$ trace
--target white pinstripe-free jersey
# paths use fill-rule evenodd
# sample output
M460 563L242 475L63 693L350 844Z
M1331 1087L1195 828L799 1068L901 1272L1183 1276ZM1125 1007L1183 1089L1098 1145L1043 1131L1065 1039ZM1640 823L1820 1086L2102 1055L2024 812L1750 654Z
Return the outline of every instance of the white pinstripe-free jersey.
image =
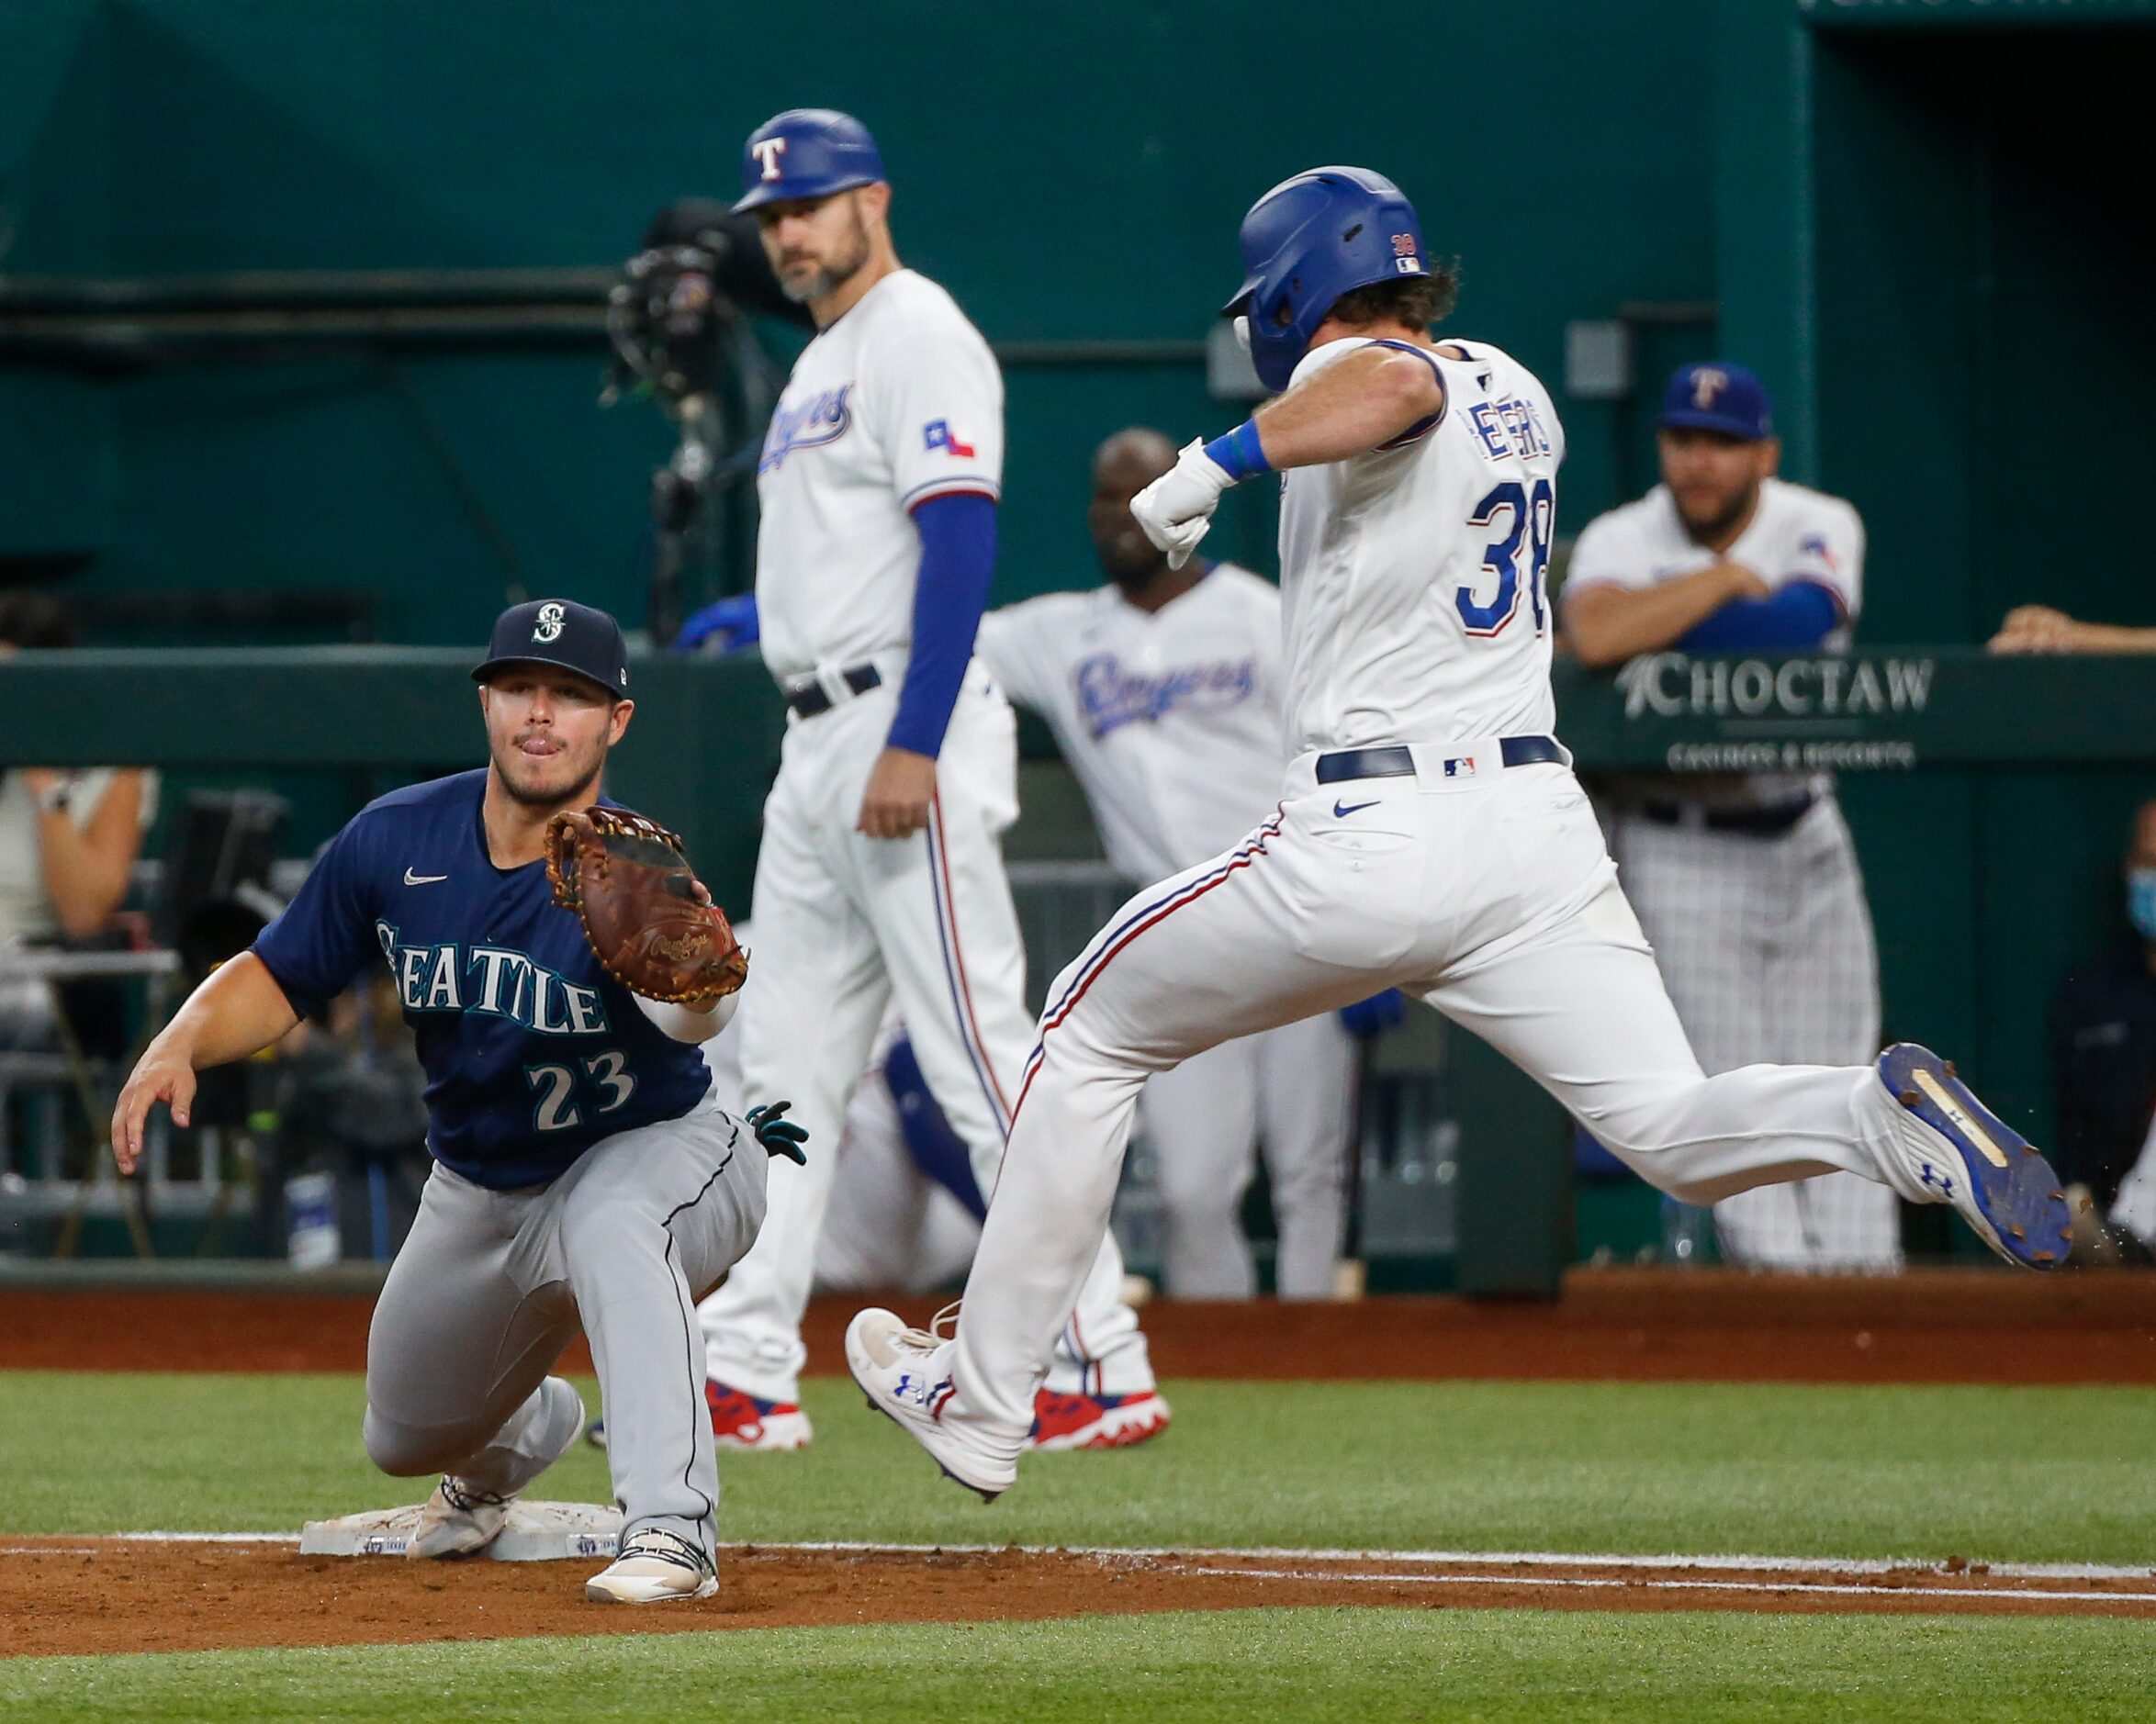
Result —
M1486 342L1447 341L1423 353L1442 378L1447 403L1435 423L1414 429L1389 445L1342 461L1291 470L1284 476L1280 542L1286 623L1288 733L1294 751L1549 733L1554 722L1546 577L1563 433L1546 390L1524 366ZM1370 342L1347 339L1315 348L1297 367L1297 382Z
M1045 595L990 612L983 619L975 651L1014 700L1043 715L1084 789L1110 861L1130 880L1158 880L1229 848L1270 812L1279 797L1287 756L1281 727L1281 610L1277 589L1250 571L1223 563L1156 612L1141 610L1112 586Z
M879 281L856 306L816 336L799 356L767 431L758 473L760 508L757 587L763 657L780 679L909 649L920 547L910 511L931 498L967 492L999 497L1004 440L1002 379L988 345L943 288L908 269Z

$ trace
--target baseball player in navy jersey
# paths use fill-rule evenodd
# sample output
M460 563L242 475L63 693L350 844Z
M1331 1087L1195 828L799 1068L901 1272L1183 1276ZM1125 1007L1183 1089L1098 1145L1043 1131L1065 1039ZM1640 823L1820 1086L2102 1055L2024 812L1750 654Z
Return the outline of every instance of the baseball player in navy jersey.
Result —
M934 1094L971 1151L981 1189L993 1188L1029 1035L1017 919L1002 863L999 835L1016 815L1015 717L971 652L993 569L1003 448L1002 378L987 345L945 290L899 263L887 221L891 190L875 141L857 119L826 109L779 114L747 140L740 209L753 210L780 284L817 325L773 411L758 466L760 520L756 590L762 653L792 708L780 771L767 804L752 905L760 943L741 1023L744 1093L755 1103L790 1097L818 1140L833 1141L888 1005L894 1001ZM800 1327L833 1171L826 1157L773 1172L763 1236L703 1310L716 1406L747 1407L757 1448L800 1447L812 1434L799 1405ZM1101 1216L1088 1266L1058 1315L1057 1446L1109 1446L1144 1439L1168 1421L1134 1313L1118 1302L1123 1268Z
M584 1423L579 1396L548 1369L580 1325L590 1340L614 1435L609 1463L625 1521L618 1560L586 1586L597 1602L652 1602L715 1593L716 1473L692 1304L751 1244L765 1210L766 1131L718 1109L698 1046L731 1016L732 997L704 1011L646 1001L615 982L592 954L577 915L554 904L542 847L550 817L599 801L601 769L633 714L620 631L604 612L550 599L505 611L477 678L490 756L488 767L400 789L368 805L325 849L293 901L246 952L207 979L147 1049L117 1103L112 1142L123 1171L139 1158L145 1118L158 1101L186 1125L198 1071L267 1047L377 961L388 964L426 1071L432 1169L415 1223L386 1281L370 1327L364 1440L375 1464L394 1476L444 1475L421 1513L408 1554L434 1559L481 1550L501 1529L509 1503L572 1442Z
M1087 798L1110 860L1132 883L1166 879L1230 846L1276 805L1285 757L1279 590L1247 569L1197 559L1173 569L1129 515L1130 498L1175 465L1175 446L1159 431L1132 428L1107 439L1095 453L1088 524L1107 584L1089 591L1050 594L990 612L982 624L977 651L1007 695L1045 717ZM1164 1222L1165 1290L1183 1298L1245 1299L1256 1290L1253 1262L1240 1215L1262 1136L1278 1229L1275 1284L1282 1298L1331 1298L1342 1235L1345 1162L1355 1063L1353 1039L1336 1014L1323 1013L1255 1036L1228 1041L1149 1080L1140 1106L1159 1171Z
M1839 1169L1890 1185L1914 1201L1949 1201L2002 1256L2038 1267L2063 1260L2069 1219L2051 1169L1927 1050L1900 1044L1869 1066L1747 1067L1708 1077L1691 1052L1566 752L1554 738L1546 574L1564 436L1549 396L1529 370L1490 344L1431 337L1451 284L1431 273L1416 213L1395 185L1369 170L1332 167L1296 175L1259 199L1241 229L1246 277L1233 300L1261 378L1281 396L1212 443L1193 442L1131 509L1176 565L1195 553L1227 487L1278 471L1290 749L1281 810L1230 850L1135 897L1051 986L955 1333L948 1338L869 1309L848 1326L848 1362L872 1404L903 1426L952 1478L990 1497L1012 1484L1054 1339L1107 1217L1133 1108L1145 1079L1222 1041L1351 1002L1388 983L1417 994L1520 1064L1611 1150L1660 1188L1691 1203Z
M1875 943L1855 847L1826 775L1628 775L1616 785L1610 845L1691 1045L1709 1073L1762 1061L1857 1063L1878 1048L1881 1013ZM1864 532L1849 503L1774 476L1779 453L1767 391L1745 367L1718 361L1684 366L1670 378L1657 434L1663 481L1643 498L1596 519L1578 536L1562 599L1568 637L1583 663L1606 666L1646 652L1844 651L1861 602ZM1898 1211L1891 1187L1839 1171L1735 1193L1713 1208L1724 1256L1746 1267L1891 1271L1901 1264Z

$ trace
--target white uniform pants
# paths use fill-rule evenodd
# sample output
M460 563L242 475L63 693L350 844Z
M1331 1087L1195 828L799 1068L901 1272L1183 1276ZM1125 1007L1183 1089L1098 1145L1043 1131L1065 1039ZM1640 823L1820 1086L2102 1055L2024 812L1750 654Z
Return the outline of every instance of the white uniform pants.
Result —
M937 800L928 831L900 841L872 840L855 831L861 798L892 722L896 680L788 728L778 779L768 800L754 890L755 950L740 1014L744 1100L750 1107L784 1099L811 1135L805 1168L776 1159L769 1171L768 1215L758 1240L702 1311L712 1374L762 1399L794 1401L805 1354L799 1336L846 1110L889 1003L896 1003L933 1094L969 1149L983 1191L994 1189L1018 1074L1031 1034L1023 991L1023 952L999 841L1016 812L1015 717L977 665L969 673L938 759ZM1118 1301L1123 1271L1103 1212L1093 1224L1086 1261L1055 1318L1064 1341L1057 1388L1126 1394L1154 1383L1136 1315Z
M1344 1221L1346 1159L1355 1056L1353 1038L1332 1013L1221 1044L1148 1080L1140 1107L1158 1170L1165 1222L1164 1280L1167 1293L1182 1298L1240 1300L1254 1295L1256 1272L1240 1215L1263 1142L1278 1231L1275 1282L1282 1299L1332 1298Z
M1881 1180L1897 1152L1895 1110L1869 1067L1752 1067L1708 1079L1692 1055L1578 781L1560 765L1493 769L1495 738L1417 748L1417 775L1317 787L1309 756L1296 764L1282 811L1239 848L1136 896L1052 986L966 1296L944 1429L1001 1462L1018 1454L1029 1428L1034 1391L1108 1215L1137 1095L1146 1078L1222 1041L1356 1001L1388 984L1417 994L1522 1066L1601 1141L1656 1186L1692 1203L1710 1203L1753 1186L1843 1169ZM1448 779L1442 757L1486 764Z
M1719 1072L1757 1061L1865 1062L1879 1051L1881 1014L1876 946L1854 845L1837 803L1826 796L1784 834L1764 836L1686 829L1627 813L1613 822L1612 841L1627 898L1635 906L1684 1028L1705 1071ZM1901 1268L1899 1206L1892 1190L1846 1173L1744 1192L1713 1206L1724 1256L1740 1265L1778 1270L1890 1271Z

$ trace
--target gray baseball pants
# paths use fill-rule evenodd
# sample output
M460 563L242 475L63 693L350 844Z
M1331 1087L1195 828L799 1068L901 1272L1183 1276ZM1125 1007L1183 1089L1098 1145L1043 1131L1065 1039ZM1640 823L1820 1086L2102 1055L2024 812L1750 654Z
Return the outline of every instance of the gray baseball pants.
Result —
M488 1191L437 1165L427 1182L417 1220L387 1280L370 1327L365 1439L370 1458L393 1476L451 1473L483 1490L508 1494L528 1485L575 1436L575 1395L547 1373L582 1321L604 1394L612 1486L629 1534L649 1526L671 1531L715 1557L718 1484L695 1304L752 1244L764 1215L767 1155L743 1123L709 1102L681 1118L628 1130L597 1143L550 1185L512 1191Z

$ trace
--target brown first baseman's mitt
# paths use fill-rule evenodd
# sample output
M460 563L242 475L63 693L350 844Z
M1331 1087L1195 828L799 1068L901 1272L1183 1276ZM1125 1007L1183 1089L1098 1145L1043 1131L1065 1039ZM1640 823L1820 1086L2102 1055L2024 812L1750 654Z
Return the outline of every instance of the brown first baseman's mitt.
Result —
M549 822L545 834L547 871L556 904L578 913L591 948L610 975L631 991L657 1001L703 1006L741 988L747 974L747 960L728 923L690 868L679 835L629 810L596 804L586 810L559 812Z

